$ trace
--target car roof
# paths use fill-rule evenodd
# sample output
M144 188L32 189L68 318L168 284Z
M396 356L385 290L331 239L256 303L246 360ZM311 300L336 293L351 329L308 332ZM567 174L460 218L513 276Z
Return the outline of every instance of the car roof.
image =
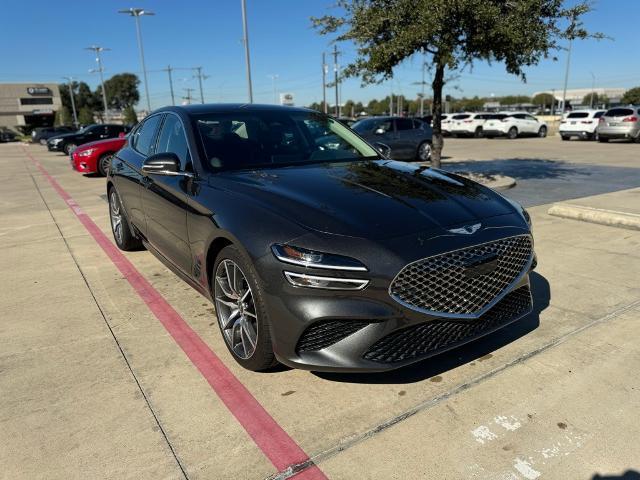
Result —
M197 104L177 106L168 106L156 110L151 113L170 111L178 113L185 113L188 115L212 113L224 113L250 111L284 111L289 112L293 111L306 112L316 112L308 108L263 104L235 103L219 103L217 104Z

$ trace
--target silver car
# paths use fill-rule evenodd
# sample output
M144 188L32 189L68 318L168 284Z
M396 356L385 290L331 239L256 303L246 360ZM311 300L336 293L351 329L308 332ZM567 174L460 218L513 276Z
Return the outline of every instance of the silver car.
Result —
M600 117L599 123L597 128L598 142L607 142L611 139L628 139L633 141L640 142L640 107L628 106L630 107L618 107L609 109L605 114Z

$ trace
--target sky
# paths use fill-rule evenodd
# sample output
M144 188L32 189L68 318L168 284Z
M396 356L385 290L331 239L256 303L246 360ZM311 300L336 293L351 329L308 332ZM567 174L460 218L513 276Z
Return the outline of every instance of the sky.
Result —
M205 102L244 102L248 99L245 67L240 0L123 0L29 0L2 0L0 82L63 82L63 76L72 76L95 87L100 79L88 71L96 67L94 53L83 49L94 44L109 48L102 56L106 78L117 73L132 72L142 76L134 19L116 12L122 8L139 7L151 10L155 15L140 18L152 109L171 103L167 72L161 70L169 65L179 69L173 72L175 93L178 101L187 94L185 88L194 88L193 96L199 101L198 82L191 67L202 66L207 77L203 83ZM296 105L307 105L322 100L321 54L333 48L331 37L319 35L311 26L310 17L336 12L333 0L247 0L254 101L258 103L274 103L274 74L276 92L293 93ZM590 88L594 77L596 87L630 87L640 85L639 38L640 0L593 0L594 11L585 16L585 25L590 30L604 33L613 39L576 41L572 50L568 88ZM560 51L556 62L547 60L527 70L527 84L505 72L503 65L477 62L445 87L445 94L461 97L519 94L530 95L537 91L563 88L567 52ZM391 92L413 98L420 91L421 59L417 56L395 69L393 80L379 85L362 87L358 79L343 82L341 98L365 102L373 98L382 98ZM340 45L342 66L356 57L353 45ZM144 87L141 83L141 101L137 108L144 108ZM328 98L333 99L333 91L327 91ZM330 61L330 76L334 66Z

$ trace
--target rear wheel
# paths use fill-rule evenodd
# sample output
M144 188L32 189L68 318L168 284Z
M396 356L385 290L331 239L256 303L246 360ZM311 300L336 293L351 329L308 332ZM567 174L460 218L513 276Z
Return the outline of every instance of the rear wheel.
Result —
M596 140L594 141L599 141L599 135L597 131L596 131L591 135L591 139Z
M567 141L571 138L570 137L562 135L561 138L563 141Z
M142 247L142 243L139 239L135 237L131 231L127 217L121 204L119 196L114 187L109 190L109 205L110 221L115 242L119 249L126 251L138 250Z
M418 161L426 162L431 160L431 145L429 142L425 141L420 144L417 150L416 157Z
M507 135L509 139L516 139L518 135L518 131L516 127L511 127L509 130Z
M602 143L606 143L609 142L609 138L598 136L598 142Z
M543 138L545 138L547 135L547 127L543 126L541 126L538 132L538 137Z
M221 250L214 265L211 289L214 299L216 314L221 332L227 347L235 360L246 369L257 371L269 369L278 363L274 355L267 312L262 299L262 290L251 262L232 244Z
M112 155L111 153L108 153L104 154L99 158L97 168L98 166L98 173L102 176L106 176L108 172L111 160Z
M68 155L72 153L77 147L77 145L73 143L69 143L64 146L64 152Z
M474 138L480 138L483 136L483 132L482 127L477 127L474 132Z

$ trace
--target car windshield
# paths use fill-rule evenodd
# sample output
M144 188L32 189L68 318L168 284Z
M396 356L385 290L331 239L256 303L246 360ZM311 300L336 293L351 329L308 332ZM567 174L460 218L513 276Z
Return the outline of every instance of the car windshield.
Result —
M207 157L209 166L216 170L232 170L254 168L263 168L322 162L359 160L380 158L379 153L340 122L322 114L315 112L276 110L266 111L242 111L225 113L213 113L197 115L195 119Z
M92 129L96 125L88 125L78 130L76 133L85 133Z
M355 131L360 134L364 134L373 130L379 127L384 123L389 121L385 118L372 118L370 119L363 119L358 121L351 125L351 129Z
M577 118L586 118L590 115L589 114L588 112L573 112L575 113L571 113L566 117L570 119Z

